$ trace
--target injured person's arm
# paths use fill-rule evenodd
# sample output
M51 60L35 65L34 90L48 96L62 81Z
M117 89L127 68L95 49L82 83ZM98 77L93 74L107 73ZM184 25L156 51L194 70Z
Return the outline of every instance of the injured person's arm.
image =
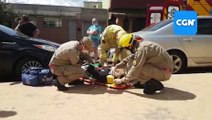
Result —
M125 74L125 72L127 68L128 64L131 60L132 59L134 58L134 54L131 54L131 55L121 61L120 63L116 64L116 66L111 68L111 70L110 74L116 77L116 78L120 78L124 76Z

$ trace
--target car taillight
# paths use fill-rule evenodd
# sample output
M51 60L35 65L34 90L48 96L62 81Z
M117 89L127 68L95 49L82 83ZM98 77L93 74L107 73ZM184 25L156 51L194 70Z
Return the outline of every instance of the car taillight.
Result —
M134 39L138 42L144 41L143 40L143 38L139 37L137 37Z

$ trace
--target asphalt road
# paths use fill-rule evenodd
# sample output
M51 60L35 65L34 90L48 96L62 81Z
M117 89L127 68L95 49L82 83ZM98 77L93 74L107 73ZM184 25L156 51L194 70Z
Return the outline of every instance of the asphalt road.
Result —
M212 120L211 110L212 106L212 71L204 69L197 72L188 72L184 74L174 74L169 81L163 82L165 89L160 93L153 95L147 95L143 94L142 89L112 90L101 86L91 85L87 85L71 86L67 92L58 92L55 86L36 87L26 86L19 82L6 82L0 83L0 119L9 120L85 120Z

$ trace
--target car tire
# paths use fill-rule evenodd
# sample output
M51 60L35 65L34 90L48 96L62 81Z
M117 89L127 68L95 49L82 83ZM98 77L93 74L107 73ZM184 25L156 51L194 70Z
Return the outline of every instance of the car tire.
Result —
M186 58L184 54L180 52L176 51L170 51L169 53L171 56L174 62L173 74L174 73L181 73L185 70L186 66L186 62L187 64L186 59Z
M28 69L28 68L33 67L43 68L43 65L41 61L35 58L25 58L21 60L16 64L15 73L15 77L20 80L21 78L21 74Z

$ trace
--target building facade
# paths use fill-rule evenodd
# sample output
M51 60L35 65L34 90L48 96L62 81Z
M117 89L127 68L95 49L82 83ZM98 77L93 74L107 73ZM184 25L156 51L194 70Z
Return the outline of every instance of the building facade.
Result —
M165 1L166 0L102 0L103 8L108 9L109 13L109 19L108 24L117 24L121 26L128 32L134 32L140 30L144 28L146 23L146 18L147 4L158 4Z
M96 17L99 21L102 26L106 27L108 18L108 12L106 9L96 8L71 7L63 6L57 6L41 5L21 4L11 4L10 6L13 10L15 12L19 14L20 15L24 14L30 16L32 22L37 25L37 26L40 30L40 33L39 38L46 39L59 43L63 43L72 40L80 40L83 36L87 36L86 32L91 23L91 18ZM12 25L14 28L17 24L15 21Z
M84 1L84 7L87 8L102 8L102 2L94 2L88 1Z

